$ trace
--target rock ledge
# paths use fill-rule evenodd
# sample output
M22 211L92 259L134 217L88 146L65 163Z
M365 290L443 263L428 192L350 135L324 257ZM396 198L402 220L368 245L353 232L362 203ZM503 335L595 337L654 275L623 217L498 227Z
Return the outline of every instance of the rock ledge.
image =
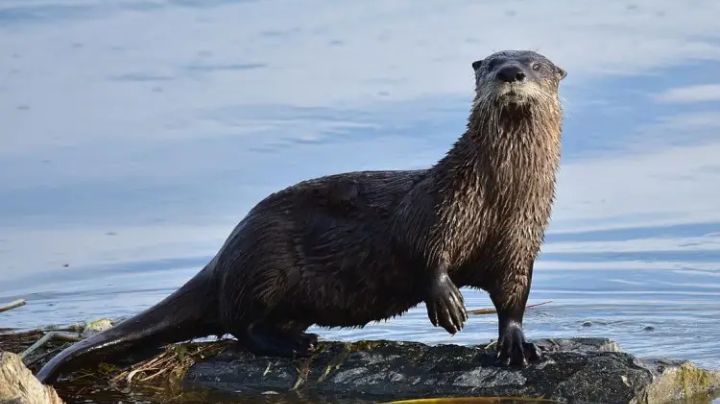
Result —
M209 389L226 392L267 392L308 391L316 394L347 395L384 400L407 398L469 396L504 396L544 398L562 402L655 403L671 402L700 396L709 402L711 393L720 391L720 372L702 370L687 362L660 360L640 360L627 353L621 352L615 342L600 338L577 338L573 339L551 339L536 341L545 354L543 360L522 370L513 370L495 365L495 349L480 346L428 345L413 342L363 341L354 343L322 342L317 353L306 359L287 359L255 356L230 345L216 356L204 359L191 366L183 378L183 386L194 389Z

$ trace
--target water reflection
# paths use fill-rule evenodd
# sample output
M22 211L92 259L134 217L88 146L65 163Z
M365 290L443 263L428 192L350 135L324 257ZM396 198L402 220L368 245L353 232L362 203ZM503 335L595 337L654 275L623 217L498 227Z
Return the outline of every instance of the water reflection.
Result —
M0 121L4 122L0 150L0 301L26 296L31 304L0 317L0 328L130 314L157 301L192 275L216 250L237 221L264 195L299 180L341 171L423 167L438 159L463 130L472 91L471 61L502 48L531 48L547 54L570 72L562 90L566 113L563 162L554 217L539 266L532 301L555 301L528 314L528 326L534 336L602 335L617 338L625 347L642 354L688 358L719 368L720 350L710 336L717 335L720 218L719 120L720 90L716 73L720 67L718 2L571 3L380 2L368 3L205 1L6 1L0 3ZM360 330L323 332L324 336L346 338L374 337L472 343L496 336L493 316L478 318L453 340L429 326L420 307L404 317ZM490 305L484 294L466 291L472 307Z

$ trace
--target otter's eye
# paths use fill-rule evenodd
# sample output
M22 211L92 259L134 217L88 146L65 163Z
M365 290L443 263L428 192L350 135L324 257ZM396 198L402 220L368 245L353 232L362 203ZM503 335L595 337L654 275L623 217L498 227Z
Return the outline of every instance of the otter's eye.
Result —
M541 68L541 64L536 62L531 65L532 70L537 71L539 71Z

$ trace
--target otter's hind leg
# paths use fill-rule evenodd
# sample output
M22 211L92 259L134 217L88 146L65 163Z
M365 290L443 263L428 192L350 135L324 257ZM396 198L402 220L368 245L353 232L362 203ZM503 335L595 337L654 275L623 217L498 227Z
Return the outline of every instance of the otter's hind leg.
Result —
M266 324L262 322L256 322L232 332L244 348L258 355L281 356L286 357L307 356L314 350L317 345L317 335L300 332L290 332L282 330L276 326Z
M243 347L257 354L281 356L307 355L317 343L317 338L307 335L303 332L310 324L295 317L302 315L294 295L302 295L301 264L292 235L292 224L284 214L277 216L271 211L259 211L249 215L247 221L240 225L223 248L218 261L218 271L220 275L220 291L219 302L221 319L226 329L235 336Z
M257 266L262 270L255 273L249 271L239 274L226 295L232 297L225 300L221 310L226 328L236 337L243 348L258 355L290 357L305 356L312 352L317 344L317 336L303 333L310 324L299 324L285 316L278 316L277 312L292 316L284 300L289 288L286 272L278 268Z

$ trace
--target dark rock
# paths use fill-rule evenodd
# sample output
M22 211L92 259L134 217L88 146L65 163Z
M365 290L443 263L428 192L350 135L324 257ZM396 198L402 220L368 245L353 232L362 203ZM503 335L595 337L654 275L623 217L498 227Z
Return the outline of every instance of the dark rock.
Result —
M384 400L405 398L467 396L491 396L540 397L565 402L642 403L661 403L709 393L720 389L720 373L701 370L686 362L641 360L620 351L614 342L599 337L537 341L544 354L542 360L524 369L510 369L496 365L494 348L448 345L431 346L412 342L366 341L354 343L321 342L317 352L310 358L292 359L255 356L230 344L222 353L194 364L185 375L183 382L187 388L249 393L300 391L337 396L352 392L353 396Z

